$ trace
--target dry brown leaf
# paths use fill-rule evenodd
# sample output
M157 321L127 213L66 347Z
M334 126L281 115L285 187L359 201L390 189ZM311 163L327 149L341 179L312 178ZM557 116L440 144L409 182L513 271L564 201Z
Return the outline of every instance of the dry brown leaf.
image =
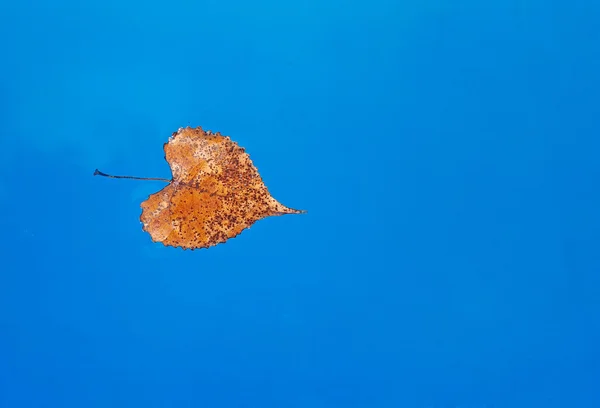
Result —
M141 203L142 211L140 219L143 225L143 230L149 233L154 242L161 242L165 245L187 249L207 248L223 242L238 235L257 221L270 216L305 213L305 211L285 207L271 196L256 168L243 148L226 136L208 131L204 131L201 127L193 128L181 128L171 136L168 142L164 144L165 158L171 167L172 179L149 178L126 176L113 176L96 170L94 174L107 177L165 181L169 183L165 188L149 196L147 200Z

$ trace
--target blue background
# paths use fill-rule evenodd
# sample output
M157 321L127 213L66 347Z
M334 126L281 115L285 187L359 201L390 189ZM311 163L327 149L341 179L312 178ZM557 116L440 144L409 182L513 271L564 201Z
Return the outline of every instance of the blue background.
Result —
M600 7L594 1L412 1L175 1L156 3L113 0L101 2L3 2L0 8L0 227L0 407L243 407L272 408L600 407L600 120ZM191 252L154 245L139 224L140 202L165 184L91 177L95 168L114 174L171 177L161 146L178 127L189 125L223 132L247 149L273 195L285 205L308 210L308 215L276 217L260 221L237 238L209 250Z

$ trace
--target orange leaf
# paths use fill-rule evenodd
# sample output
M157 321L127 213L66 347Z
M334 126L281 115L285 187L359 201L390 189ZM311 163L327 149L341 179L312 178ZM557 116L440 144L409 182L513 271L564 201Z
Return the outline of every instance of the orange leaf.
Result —
M181 128L173 134L164 146L165 158L171 167L172 179L149 178L126 176L112 176L96 170L94 174L114 178L124 178L165 181L169 183L165 188L151 195L141 205L143 211L140 218L144 231L148 232L154 242L161 242L166 246L181 247L185 249L207 248L223 242L238 235L257 221L270 216L305 213L305 211L292 209L284 206L271 196L247 153L228 137L209 131L203 131L201 127L193 128Z

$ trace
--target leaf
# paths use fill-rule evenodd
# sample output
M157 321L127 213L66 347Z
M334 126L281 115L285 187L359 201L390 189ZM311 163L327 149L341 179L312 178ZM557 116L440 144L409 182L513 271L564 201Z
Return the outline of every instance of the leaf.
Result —
M258 220L271 216L306 213L303 211L285 207L271 196L256 168L243 148L226 136L208 131L203 131L201 127L193 128L181 128L170 137L168 143L164 144L165 158L171 167L172 179L150 178L127 176L113 176L96 170L94 174L107 177L167 181L168 185L141 203L142 211L140 218L144 229L151 237L154 242L162 242L165 246L180 247L187 249L207 248L226 241L230 238L235 237Z

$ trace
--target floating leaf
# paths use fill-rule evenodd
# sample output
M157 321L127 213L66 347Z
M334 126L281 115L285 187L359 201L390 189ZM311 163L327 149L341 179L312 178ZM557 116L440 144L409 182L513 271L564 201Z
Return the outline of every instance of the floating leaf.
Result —
M172 179L150 178L127 176L113 176L96 170L94 174L106 177L164 181L170 183L158 192L151 195L141 205L143 211L140 218L143 225L143 230L149 233L154 242L161 242L166 246L181 247L185 249L207 248L223 242L238 235L258 220L271 216L306 213L305 211L292 209L284 206L271 196L247 153L227 136L209 131L203 131L201 127L193 128L181 128L170 137L168 143L164 144L165 158L171 167Z

